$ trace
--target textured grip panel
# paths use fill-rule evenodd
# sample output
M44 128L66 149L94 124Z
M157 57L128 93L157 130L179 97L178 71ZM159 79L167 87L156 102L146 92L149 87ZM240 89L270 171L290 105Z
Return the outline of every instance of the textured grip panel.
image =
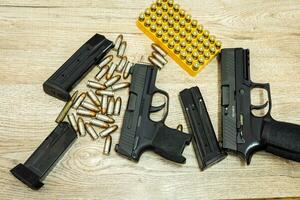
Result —
M172 129L164 125L162 126L161 126L153 142L154 151L160 155L172 161L179 163L185 163L186 159L186 158L182 156L182 153L185 147L185 146L189 144L191 140L191 136L190 134L186 134L182 132L175 129Z
M264 142L266 145L266 151L267 151L274 154L288 159L300 162L300 126L295 124L287 123L283 122L279 122L272 119L269 119L265 122L262 134L262 138Z

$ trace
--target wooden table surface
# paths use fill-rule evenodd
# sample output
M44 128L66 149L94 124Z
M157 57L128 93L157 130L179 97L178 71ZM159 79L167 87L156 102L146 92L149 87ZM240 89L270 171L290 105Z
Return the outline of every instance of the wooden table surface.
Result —
M151 1L91 0L38 0L0 0L0 115L0 199L157 199L226 199L284 197L300 197L300 164L261 151L254 155L250 166L246 166L238 157L230 155L224 160L201 173L191 144L185 149L184 155L187 159L186 164L182 165L172 163L151 152L144 153L138 163L122 158L113 151L110 156L102 155L104 140L91 141L88 136L78 139L68 152L44 181L45 185L38 191L32 191L10 174L9 170L19 163L24 162L53 129L56 125L54 120L65 103L43 93L42 83L54 72L86 41L95 33L101 33L113 41L118 34L123 34L128 44L126 54L132 62L144 61L151 52L150 41L135 25L136 16L149 5ZM180 4L223 42L223 47L240 47L249 48L251 52L251 77L254 82L270 83L273 103L272 114L275 119L300 124L300 52L300 2L296 0L266 0L218 0L214 1L178 0ZM168 92L170 96L170 110L166 123L169 127L175 127L180 123L184 124L184 132L187 129L178 98L179 90L193 86L199 86L206 102L216 133L220 133L219 107L218 94L220 87L217 61L213 60L196 78L190 77L170 59L168 65L159 72L157 82L158 87ZM86 81L93 78L99 69L94 68L76 88L81 91L86 91ZM113 135L113 146L118 142L120 129ZM125 103L127 97L127 90L120 93ZM121 125L122 117L117 117L117 124ZM126 106L124 102L122 109L122 116Z

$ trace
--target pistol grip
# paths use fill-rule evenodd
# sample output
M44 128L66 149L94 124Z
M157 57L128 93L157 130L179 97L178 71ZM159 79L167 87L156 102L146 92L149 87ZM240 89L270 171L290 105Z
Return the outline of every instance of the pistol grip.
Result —
M186 158L182 156L185 146L189 144L191 140L191 136L190 134L186 134L182 132L175 129L172 129L164 125L160 127L158 132L155 138L154 137L153 145L154 151L163 157L172 161L179 163L185 163L186 159Z
M293 124L284 122L280 122L272 119L273 118L269 118L265 120L262 135L262 139L264 143L266 146L266 151L278 156L299 162L300 162L300 125Z

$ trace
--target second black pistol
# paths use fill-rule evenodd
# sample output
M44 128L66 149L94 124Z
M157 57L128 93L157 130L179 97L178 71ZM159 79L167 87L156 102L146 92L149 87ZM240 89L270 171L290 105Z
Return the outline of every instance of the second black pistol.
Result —
M252 155L259 150L265 150L276 155L292 160L300 162L300 125L277 121L272 118L271 113L272 102L271 100L270 85L267 83L255 83L250 80L250 67L249 50L240 48L230 48L226 49L222 49L220 57L221 64L222 94L221 106L223 141L223 148L237 153L243 157L249 165ZM253 105L251 102L251 90L257 88L267 91L268 97L268 101L267 101L261 105ZM262 116L258 116L252 111L259 110L263 110L264 108L268 108L267 112Z

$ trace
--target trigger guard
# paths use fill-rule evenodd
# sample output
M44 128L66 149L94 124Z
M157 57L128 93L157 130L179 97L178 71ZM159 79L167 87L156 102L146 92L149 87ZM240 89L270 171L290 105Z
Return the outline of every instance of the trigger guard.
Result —
M259 110L263 109L267 107L269 103L269 101L266 101L264 104L260 105L251 105L250 109L253 110Z
M153 94L156 93L162 94L166 99L165 100L164 104L160 106L157 106L161 108L156 110L158 110L158 111L162 110L162 108L166 108L164 109L164 113L162 119L159 121L164 122L166 119L168 114L169 108L169 97L168 93L155 87L155 90L154 88ZM150 109L150 113L152 110L152 114L154 109L155 111L155 109L151 107L155 107L151 105Z
M162 105L158 106L152 106L150 107L150 111L148 112L152 113L157 112L161 110L165 107L166 103L165 101Z

